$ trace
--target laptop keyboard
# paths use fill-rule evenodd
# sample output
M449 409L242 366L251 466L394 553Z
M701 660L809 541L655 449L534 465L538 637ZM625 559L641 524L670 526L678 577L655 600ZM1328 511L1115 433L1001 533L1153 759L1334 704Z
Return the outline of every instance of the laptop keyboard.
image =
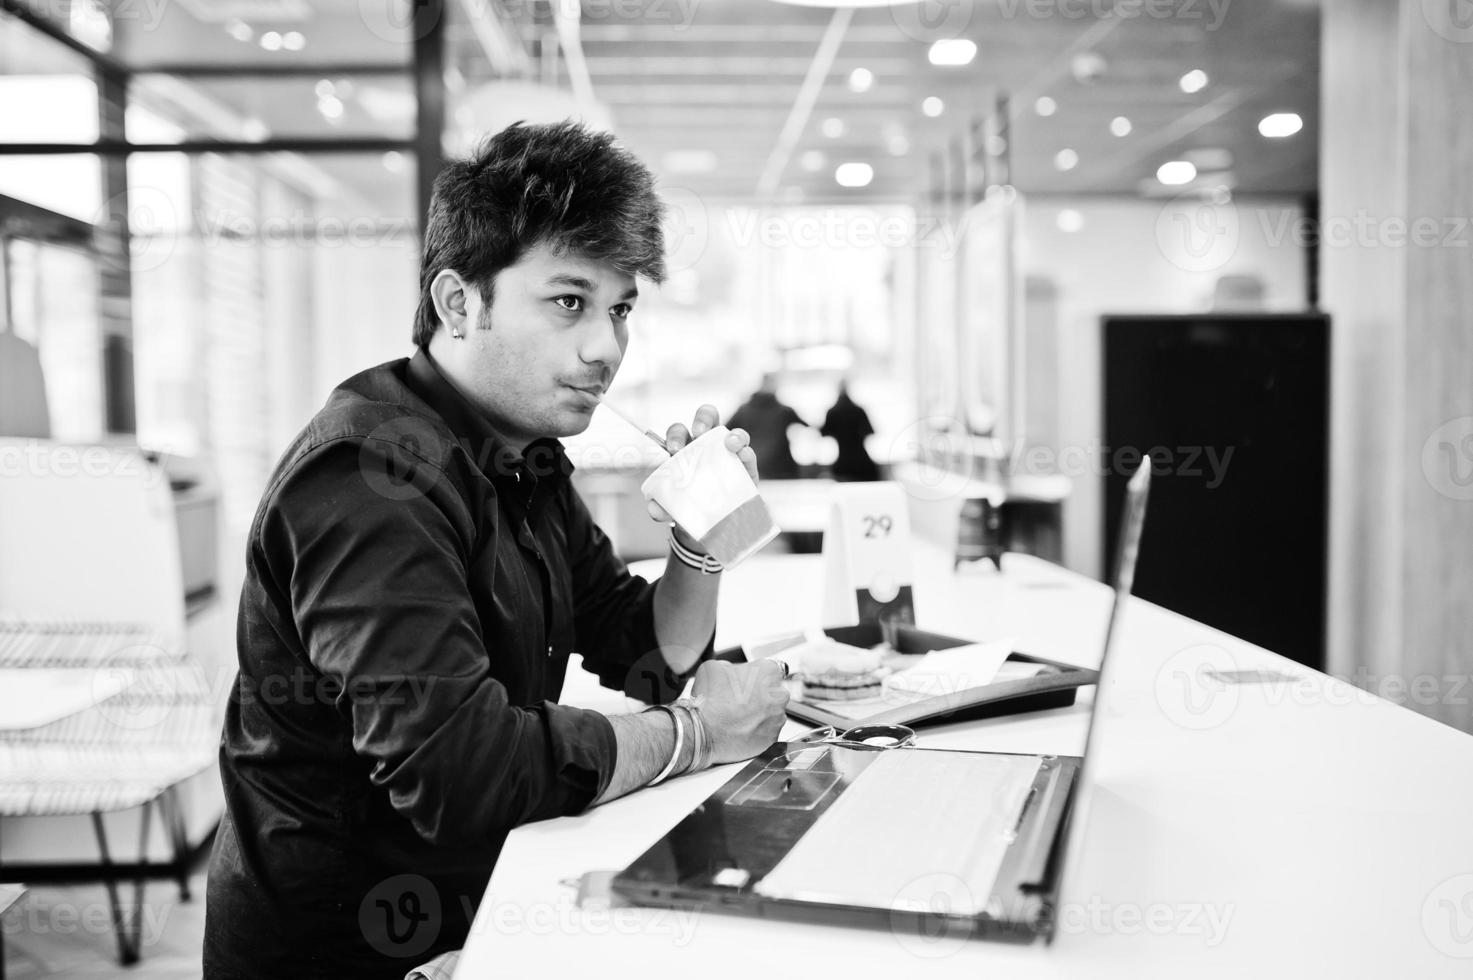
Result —
M1040 763L1039 757L905 749L886 751L823 813L776 867L755 886L756 893L770 898L973 915L985 909Z

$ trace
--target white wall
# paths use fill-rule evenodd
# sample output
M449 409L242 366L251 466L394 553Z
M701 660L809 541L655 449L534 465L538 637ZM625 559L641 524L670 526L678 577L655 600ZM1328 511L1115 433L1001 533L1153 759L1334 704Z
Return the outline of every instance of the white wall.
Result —
M1058 416L1058 452L1086 450L1089 459L1098 460L1102 438L1100 316L1109 313L1180 313L1210 310L1214 284L1223 275L1253 275L1264 282L1266 311L1293 311L1305 308L1305 257L1292 231L1302 212L1295 198L1239 198L1222 205L1105 198L1032 197L1025 200L1022 264L1025 276L1047 278L1057 286ZM1064 561L1068 568L1097 577L1102 575L1101 515L1103 474L1092 470L1078 475L1064 513ZM1084 224L1075 232L1060 231L1058 216L1066 208L1079 212Z

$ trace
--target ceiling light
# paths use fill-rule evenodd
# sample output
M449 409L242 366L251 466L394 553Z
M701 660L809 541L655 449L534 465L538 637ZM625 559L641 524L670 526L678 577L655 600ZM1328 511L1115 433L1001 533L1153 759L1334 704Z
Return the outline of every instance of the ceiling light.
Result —
M963 38L937 40L932 44L928 53L928 59L932 65L943 66L963 66L969 64L974 58L977 52L977 45L973 41Z
M810 150L803 153L800 159L800 165L806 172L817 172L824 166L825 160L825 155L820 151L814 150Z
M269 136L269 129L261 119L255 117L251 117L244 120L241 125L241 134L244 139L251 142L262 142Z
M1084 224L1083 215L1076 209L1063 209L1056 215L1056 225L1059 230L1066 233L1075 233L1081 230Z
M857 93L867 92L874 84L874 74L866 68L856 68L849 74L848 85L851 90Z
M1048 117L1054 115L1057 110L1057 103L1053 98L1046 96L1042 96L1037 99L1034 106L1036 112L1039 116Z
M1284 113L1273 113L1261 119L1258 125L1258 131L1263 137L1273 139L1289 137L1299 132L1303 126L1302 118L1296 113L1288 112Z
M893 156L902 157L909 153L911 146L909 138L903 133L896 133L886 137L886 147L889 153Z
M302 33L295 31L289 31L283 35L282 41L282 45L286 50L293 51L300 51L305 47L306 41L305 37Z
M1179 86L1184 93L1195 94L1207 86L1209 79L1204 70L1194 69L1180 77Z
M1115 116L1110 123L1110 132L1117 137L1124 137L1130 134L1133 130L1133 126L1130 120L1124 116Z
M1157 170L1157 180L1164 185L1173 186L1190 183L1197 175L1196 167L1188 161L1182 160L1175 160L1162 164Z
M275 51L280 50L283 44L282 36L279 32L273 31L269 31L262 34L259 40L259 44L264 50L271 51Z
M944 111L944 101L938 97L932 96L924 99L921 104L922 111L928 117L934 118L940 116Z
M835 171L835 180L840 186L856 188L864 187L870 184L873 178L873 168L868 164L860 162L846 162L838 166Z
M402 152L395 150L391 150L386 152L382 155L381 162L385 170L393 174L400 174L404 172L406 168L406 157Z
M714 172L718 168L719 160L715 152L708 149L679 149L666 152L662 158L663 170L673 174L701 174Z
M1082 84L1091 84L1104 74L1108 67L1108 61L1096 51L1085 51L1076 55L1071 59L1070 66L1071 73L1076 81Z
M344 106L341 100L334 96L327 96L318 100L317 105L318 110L327 120L336 120L341 119L344 113Z
M1066 172L1075 168L1079 161L1079 156L1077 152L1071 148L1064 148L1057 152L1053 161L1055 168L1062 172Z
M824 136L831 139L836 139L840 137L844 134L845 128L843 120L837 117L828 117L823 120L821 124L821 131Z
M326 79L321 79L314 85L314 93L319 98L324 98L336 94L334 83L330 80Z
M254 33L251 27L243 21L237 19L233 19L227 24L225 29L230 36L240 42L248 42L253 39Z

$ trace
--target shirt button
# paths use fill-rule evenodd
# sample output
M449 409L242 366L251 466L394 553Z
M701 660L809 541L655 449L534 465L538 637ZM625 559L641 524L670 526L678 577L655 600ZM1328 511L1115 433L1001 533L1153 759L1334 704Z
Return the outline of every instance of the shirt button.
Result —
M550 643L547 648L547 655L552 657L553 653L553 647Z

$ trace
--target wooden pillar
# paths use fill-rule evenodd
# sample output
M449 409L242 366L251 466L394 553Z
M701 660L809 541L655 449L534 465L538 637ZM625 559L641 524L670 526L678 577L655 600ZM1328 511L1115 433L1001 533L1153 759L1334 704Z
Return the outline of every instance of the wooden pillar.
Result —
M1473 26L1456 20L1456 5L1406 0L1338 0L1323 7L1320 285L1322 306L1334 316L1332 354L1331 513L1329 627L1329 669L1359 685L1468 732L1473 730L1473 693L1464 682L1473 671L1473 227Z

